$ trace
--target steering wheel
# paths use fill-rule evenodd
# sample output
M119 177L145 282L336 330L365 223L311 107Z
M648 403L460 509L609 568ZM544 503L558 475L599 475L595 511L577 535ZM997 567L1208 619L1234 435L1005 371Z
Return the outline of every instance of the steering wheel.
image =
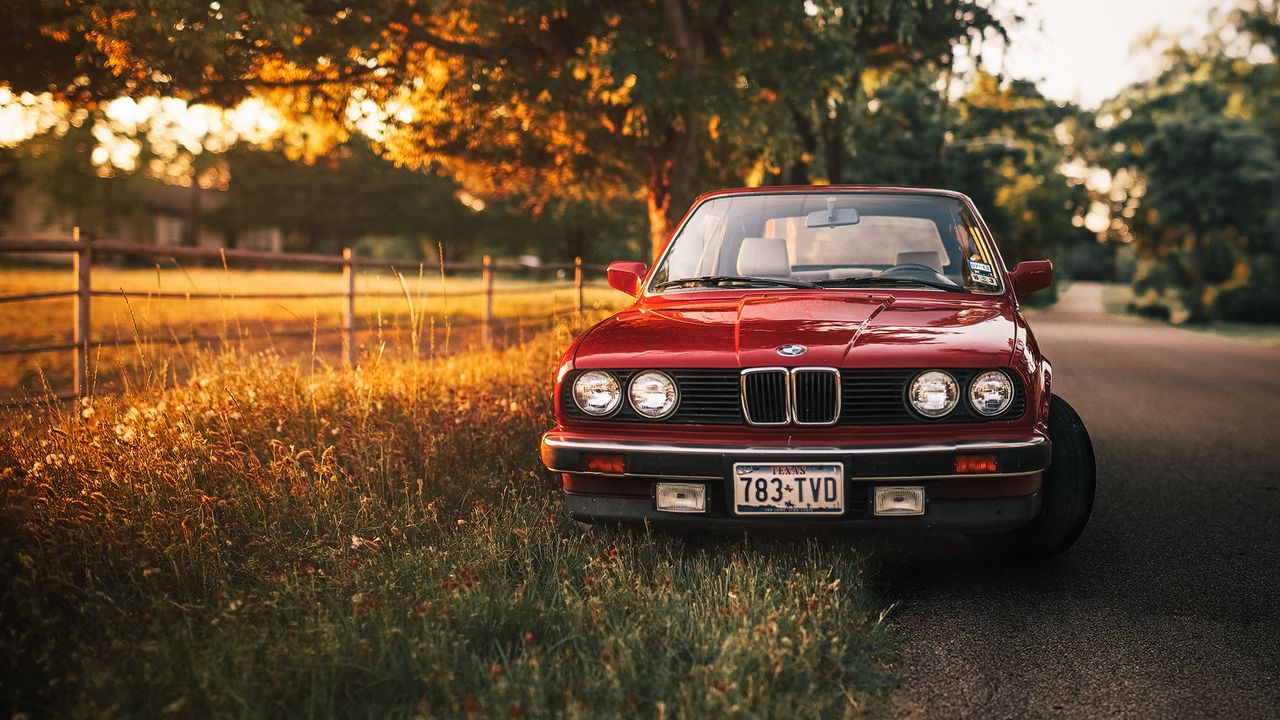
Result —
M940 278L947 281L947 277L931 266L917 263L903 263L888 268L876 274L877 277L891 277L895 275L917 276L922 273L926 274L932 278Z

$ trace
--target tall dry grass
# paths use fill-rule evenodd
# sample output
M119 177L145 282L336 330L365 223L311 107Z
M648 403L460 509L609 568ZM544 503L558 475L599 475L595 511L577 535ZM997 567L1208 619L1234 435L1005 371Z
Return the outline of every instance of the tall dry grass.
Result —
M539 471L537 434L550 425L551 366L570 336L564 328L517 348L417 361L368 356L360 369L344 370L269 352L198 355L177 387L145 382L67 413L40 409L7 418L0 435L0 705L4 715L91 717L837 717L879 713L890 676L884 668L889 646L880 605L866 592L864 560L847 543L758 539L690 540L632 530L584 531L564 516L556 482Z

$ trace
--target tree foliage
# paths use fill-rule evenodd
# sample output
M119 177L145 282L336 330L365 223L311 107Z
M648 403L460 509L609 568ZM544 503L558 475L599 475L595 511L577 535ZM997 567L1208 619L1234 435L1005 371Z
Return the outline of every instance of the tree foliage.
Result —
M1133 86L1103 109L1110 126L1101 136L1100 162L1112 168L1118 180L1109 198L1118 213L1112 234L1116 239L1134 242L1143 258L1137 279L1139 308L1162 315L1183 314L1189 322L1203 322L1214 316L1257 320L1259 313L1243 311L1240 303L1225 300L1230 297L1271 298L1269 306L1280 312L1280 287L1274 286L1274 255L1280 247L1280 216L1273 198L1280 189L1280 76L1275 43L1280 34L1280 4L1256 2L1242 7L1230 16L1230 24L1194 48L1176 44L1165 52L1166 67L1156 78ZM1271 286L1270 292L1247 286ZM1266 60L1257 63L1260 49Z
M695 195L708 185L737 184L764 173L800 180L843 180L848 126L866 104L861 87L869 74L912 63L950 64L955 45L1000 26L983 6L969 0L812 0L806 3L728 0L520 0L511 2L388 0L343 3L326 0L228 0L203 6L175 0L108 0L90 6L39 0L14 18L11 33L55 44L62 61L39 72L15 71L15 81L85 103L119 94L160 93L227 103L250 92L265 95L301 116L326 117L347 128L363 114L390 124L377 140L381 153L412 167L442 167L475 193L522 196L538 203L556 199L645 198L654 249Z

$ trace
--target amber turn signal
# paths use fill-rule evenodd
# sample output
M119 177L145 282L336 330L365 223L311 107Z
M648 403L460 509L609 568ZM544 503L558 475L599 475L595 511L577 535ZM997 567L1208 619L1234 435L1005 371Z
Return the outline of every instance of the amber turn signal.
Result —
M626 462L625 456L621 455L591 454L587 453L582 456L587 470L594 472L610 474L625 474Z
M984 455L957 455L955 465L955 473L960 474L989 473L995 473L997 470L997 460L995 455L988 454Z

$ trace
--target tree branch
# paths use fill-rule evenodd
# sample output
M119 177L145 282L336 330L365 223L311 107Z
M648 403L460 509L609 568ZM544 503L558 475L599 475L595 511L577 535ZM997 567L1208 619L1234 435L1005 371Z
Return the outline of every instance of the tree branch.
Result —
M403 24L406 29L405 39L414 42L419 42L448 53L485 60L499 60L506 54L501 50L495 47L448 39L441 36L433 31L417 25Z

